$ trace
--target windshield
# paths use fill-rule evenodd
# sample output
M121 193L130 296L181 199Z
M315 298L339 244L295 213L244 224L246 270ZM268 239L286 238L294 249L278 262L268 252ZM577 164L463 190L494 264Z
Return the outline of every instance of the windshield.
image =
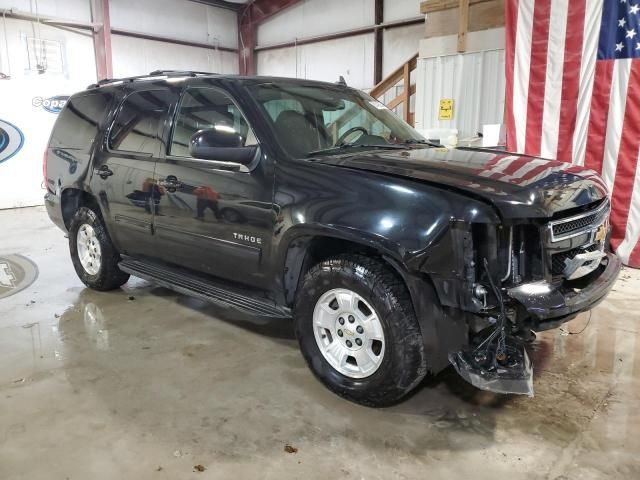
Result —
M338 86L317 86L267 83L249 87L254 97L263 108L273 125L278 141L291 156L298 158L326 154L342 153L346 148L403 148L408 144L426 143L425 139L415 130L397 117L383 104L362 92Z

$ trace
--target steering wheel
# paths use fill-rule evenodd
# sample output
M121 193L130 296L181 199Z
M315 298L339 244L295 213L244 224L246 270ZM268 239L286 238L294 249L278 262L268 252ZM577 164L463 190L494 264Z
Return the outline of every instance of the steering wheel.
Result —
M347 137L355 132L361 131L360 132L362 133L355 140L359 139L362 135L368 135L368 131L365 128L358 126L349 129L339 137L335 144L337 146L341 145Z

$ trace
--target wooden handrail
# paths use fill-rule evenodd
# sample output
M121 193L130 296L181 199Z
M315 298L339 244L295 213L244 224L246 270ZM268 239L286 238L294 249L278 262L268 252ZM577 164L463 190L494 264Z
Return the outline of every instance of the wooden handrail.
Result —
M393 110L403 104L403 117L406 122L413 126L414 124L414 114L410 109L410 99L416 92L416 85L410 82L410 73L417 68L417 62L418 54L416 54L395 70L388 76L372 88L369 94L373 97L379 100L388 91L402 81L403 83L403 92L399 95L387 102L387 108ZM327 128L338 131L355 117L361 111L354 105Z
M417 65L418 54L416 54L392 72L385 78L371 89L369 93L373 97L377 98L381 96L398 83L403 78L404 68L405 64L410 64L410 70L414 70Z
M403 117L406 122L413 125L414 117L413 113L410 108L410 102L411 96L415 94L416 88L415 84L411 84L411 72L417 68L417 62L418 54L416 54L395 70L379 83L373 87L369 93L373 97L379 99L384 96L387 92L401 82L403 87L402 93L387 102L387 108L394 109L401 105L403 106Z

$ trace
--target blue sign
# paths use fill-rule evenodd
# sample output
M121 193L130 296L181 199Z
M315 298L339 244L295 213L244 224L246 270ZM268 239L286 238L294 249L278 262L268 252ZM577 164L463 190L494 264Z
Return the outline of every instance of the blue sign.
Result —
M24 141L24 135L17 127L10 123L0 119L0 163L4 162L16 154L22 148Z
M58 95L59 96L48 97L50 98L37 97L33 97L32 102L33 106L37 107L41 107L47 111L51 113L58 114L63 108L70 97L66 96Z

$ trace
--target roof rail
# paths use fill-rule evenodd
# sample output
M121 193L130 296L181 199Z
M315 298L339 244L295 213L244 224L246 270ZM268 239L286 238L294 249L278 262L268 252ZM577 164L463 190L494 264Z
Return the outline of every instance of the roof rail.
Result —
M215 72L194 71L172 70L156 70L149 73L149 76L166 75L194 76L203 75L215 75Z
M88 86L87 89L94 89L108 84L130 82L151 79L154 77L175 77L186 76L195 77L201 75L216 75L212 72L194 71L168 70L156 70L144 75L140 75L136 76L119 78L103 79L95 83Z

